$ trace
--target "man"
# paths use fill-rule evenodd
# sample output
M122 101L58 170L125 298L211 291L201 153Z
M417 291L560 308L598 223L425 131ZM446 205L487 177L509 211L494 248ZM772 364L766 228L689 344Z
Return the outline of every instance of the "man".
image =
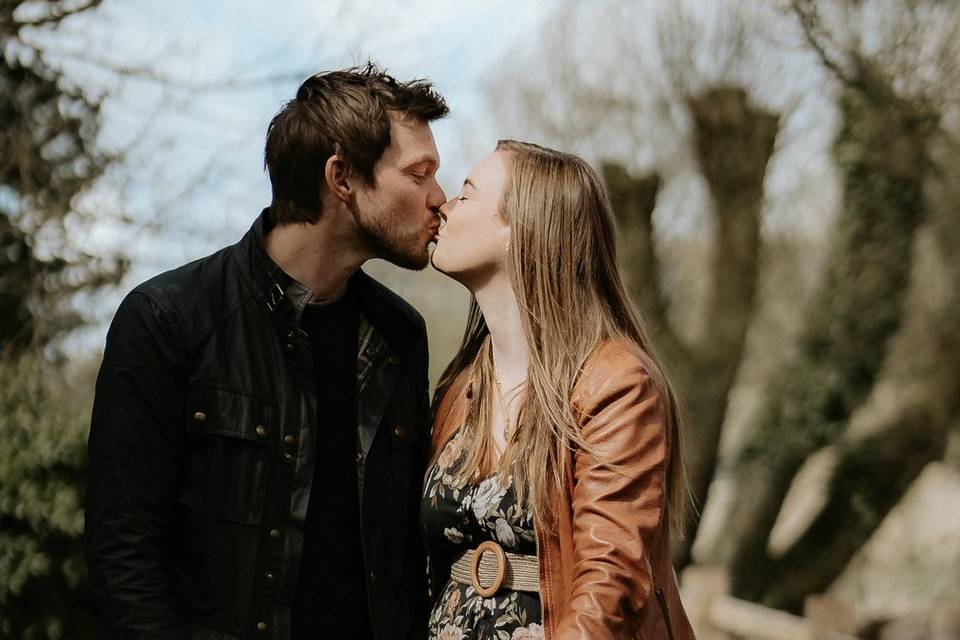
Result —
M403 83L371 66L309 77L268 126L265 158L273 190L272 202L239 243L141 284L120 305L109 332L97 386L89 444L89 477L85 539L89 571L107 638L374 638L378 640L418 637L425 632L427 613L425 563L418 513L427 439L427 350L424 322L413 308L358 269L368 258L382 258L412 270L425 267L444 195L434 176L440 161L428 123L447 114L446 104L426 80Z

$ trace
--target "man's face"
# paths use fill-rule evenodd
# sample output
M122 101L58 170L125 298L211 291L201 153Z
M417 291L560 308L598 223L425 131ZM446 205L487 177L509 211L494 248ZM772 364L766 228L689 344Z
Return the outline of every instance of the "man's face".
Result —
M440 220L435 211L447 200L436 179L436 172L439 166L439 157L429 124L391 112L391 144L384 152L374 169L374 185L359 188L356 204L352 209L357 225L376 255L404 268L420 270L429 262L429 246L438 230Z

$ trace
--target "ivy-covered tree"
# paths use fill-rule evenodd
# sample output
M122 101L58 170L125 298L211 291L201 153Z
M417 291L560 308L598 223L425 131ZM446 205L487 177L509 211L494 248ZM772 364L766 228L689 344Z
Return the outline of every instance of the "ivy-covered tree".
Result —
M78 381L47 357L42 348L83 320L69 305L70 294L117 281L127 265L121 257L96 257L79 250L72 233L84 226L83 199L115 159L98 149L101 99L89 96L54 63L43 45L71 15L95 9L100 0L72 2L0 0L0 443L0 637L29 640L94 638L82 551L84 477L91 374Z

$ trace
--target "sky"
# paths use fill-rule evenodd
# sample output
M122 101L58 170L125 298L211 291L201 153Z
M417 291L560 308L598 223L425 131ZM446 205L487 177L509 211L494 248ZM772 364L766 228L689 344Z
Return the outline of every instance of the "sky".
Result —
M79 229L75 239L82 249L95 255L121 251L131 258L131 270L121 287L78 300L95 322L67 339L67 351L85 351L100 345L119 298L138 282L237 241L270 198L269 183L261 162L266 125L307 75L373 60L399 78L428 77L445 97L453 114L432 126L441 158L440 183L453 194L472 164L500 138L488 114L484 79L518 38L531 37L554 3L493 0L479 3L415 0L355 0L351 2L287 0L269 2L210 0L194 3L172 3L153 0L106 0L96 11L71 19L57 33L33 35L47 42L53 60L88 91L105 95L100 143L108 150L124 153L113 174L87 197L85 208L96 212L97 224Z

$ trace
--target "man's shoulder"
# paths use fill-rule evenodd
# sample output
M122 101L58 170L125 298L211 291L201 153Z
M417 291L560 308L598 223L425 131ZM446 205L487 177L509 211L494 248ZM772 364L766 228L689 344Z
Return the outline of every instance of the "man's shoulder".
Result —
M228 255L233 247L225 247L207 256L200 258L158 274L138 284L131 292L172 304L178 304L194 298L197 293L197 287L209 284L215 272L222 272L229 261Z
M127 299L142 297L168 315L168 321L175 322L186 339L210 327L222 315L231 313L249 298L249 288L244 286L240 278L230 276L230 272L237 268L231 254L235 246L229 246L203 257L154 276L134 287L128 295Z

